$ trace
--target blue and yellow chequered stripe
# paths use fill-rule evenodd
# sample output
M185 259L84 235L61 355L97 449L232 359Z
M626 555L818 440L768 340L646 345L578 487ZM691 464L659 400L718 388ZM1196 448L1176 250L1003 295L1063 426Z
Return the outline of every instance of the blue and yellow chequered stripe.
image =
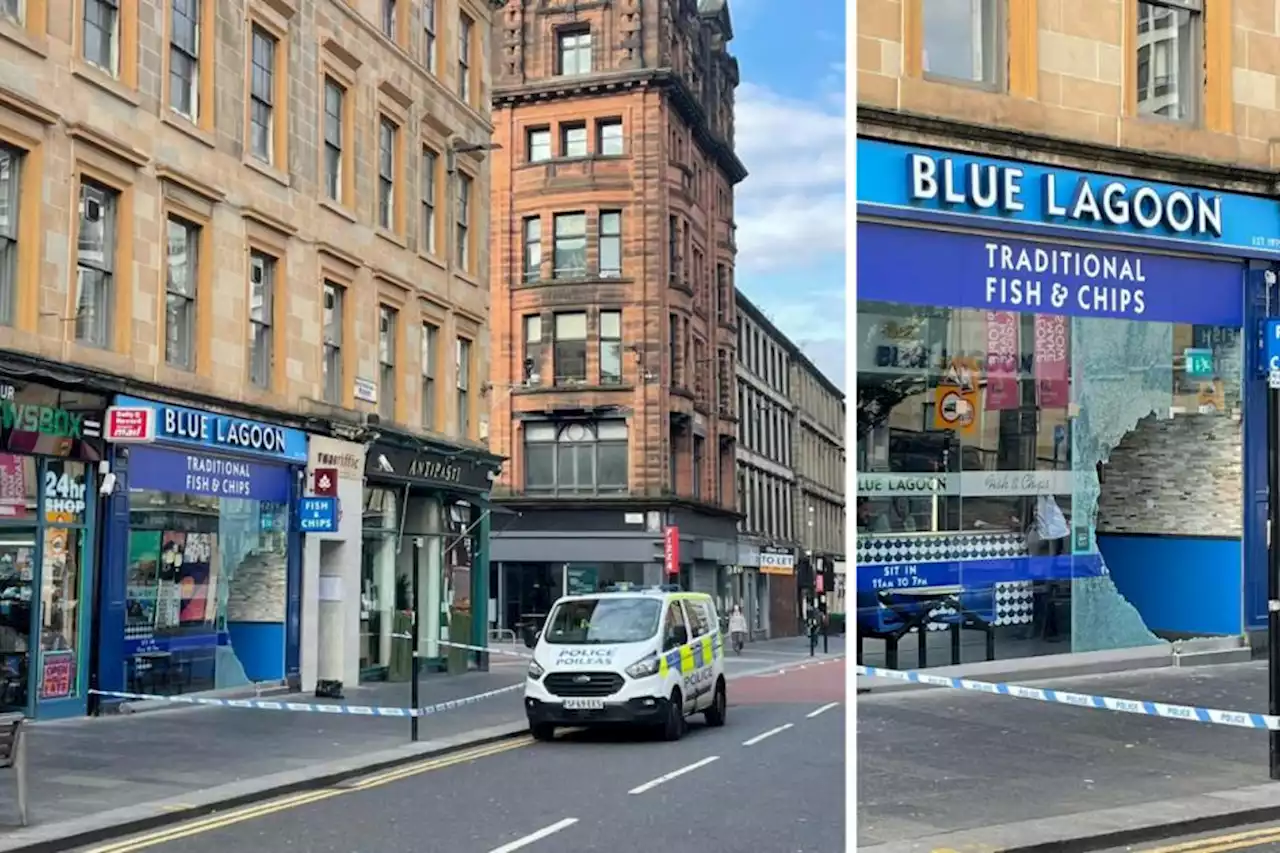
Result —
M717 631L709 635L699 638L693 642L667 652L659 661L659 674L665 677L673 668L682 674L692 672L720 658L722 654L722 639L720 633Z

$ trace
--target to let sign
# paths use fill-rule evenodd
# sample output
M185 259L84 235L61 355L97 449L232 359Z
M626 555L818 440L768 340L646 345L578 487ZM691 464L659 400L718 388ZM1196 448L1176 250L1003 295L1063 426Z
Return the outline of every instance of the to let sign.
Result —
M679 547L679 531L677 526L667 526L664 532L664 566L666 575L678 575L680 570Z
M119 443L148 443L155 440L156 418L155 411L148 407L114 406L107 409L105 437L108 442Z
M336 532L338 528L338 512L337 499L330 497L305 497L300 499L298 508L299 528L303 533L329 533Z

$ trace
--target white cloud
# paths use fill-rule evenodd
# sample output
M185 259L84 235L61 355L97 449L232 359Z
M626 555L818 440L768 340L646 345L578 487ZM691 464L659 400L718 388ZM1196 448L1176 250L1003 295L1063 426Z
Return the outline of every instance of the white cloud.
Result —
M843 252L845 244L845 118L842 107L822 97L814 102L786 98L760 85L744 82L737 91L736 126L737 152L751 174L738 189L736 200L740 270L747 273L772 270L829 252Z

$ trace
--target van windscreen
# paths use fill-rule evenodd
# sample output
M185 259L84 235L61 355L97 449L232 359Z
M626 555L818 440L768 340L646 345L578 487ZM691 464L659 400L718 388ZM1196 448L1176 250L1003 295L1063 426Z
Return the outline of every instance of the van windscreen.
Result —
M656 634L661 613L661 600L645 597L607 597L567 601L559 604L548 620L544 634L545 642L557 644L615 644L639 642L649 639Z

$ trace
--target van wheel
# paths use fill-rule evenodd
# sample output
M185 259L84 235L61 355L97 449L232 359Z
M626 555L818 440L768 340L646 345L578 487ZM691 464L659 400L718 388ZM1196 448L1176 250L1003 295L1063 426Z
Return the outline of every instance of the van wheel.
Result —
M717 682L712 705L703 713L707 725L713 727L724 726L726 721L727 705L727 698L724 680L722 676Z
M532 736L536 741L547 742L554 740L555 730L555 726L547 723L539 723L530 725L530 732Z
M685 732L686 721L684 717L682 703L682 695L678 689L673 691L667 706L667 715L662 727L662 739L666 741L679 741Z

